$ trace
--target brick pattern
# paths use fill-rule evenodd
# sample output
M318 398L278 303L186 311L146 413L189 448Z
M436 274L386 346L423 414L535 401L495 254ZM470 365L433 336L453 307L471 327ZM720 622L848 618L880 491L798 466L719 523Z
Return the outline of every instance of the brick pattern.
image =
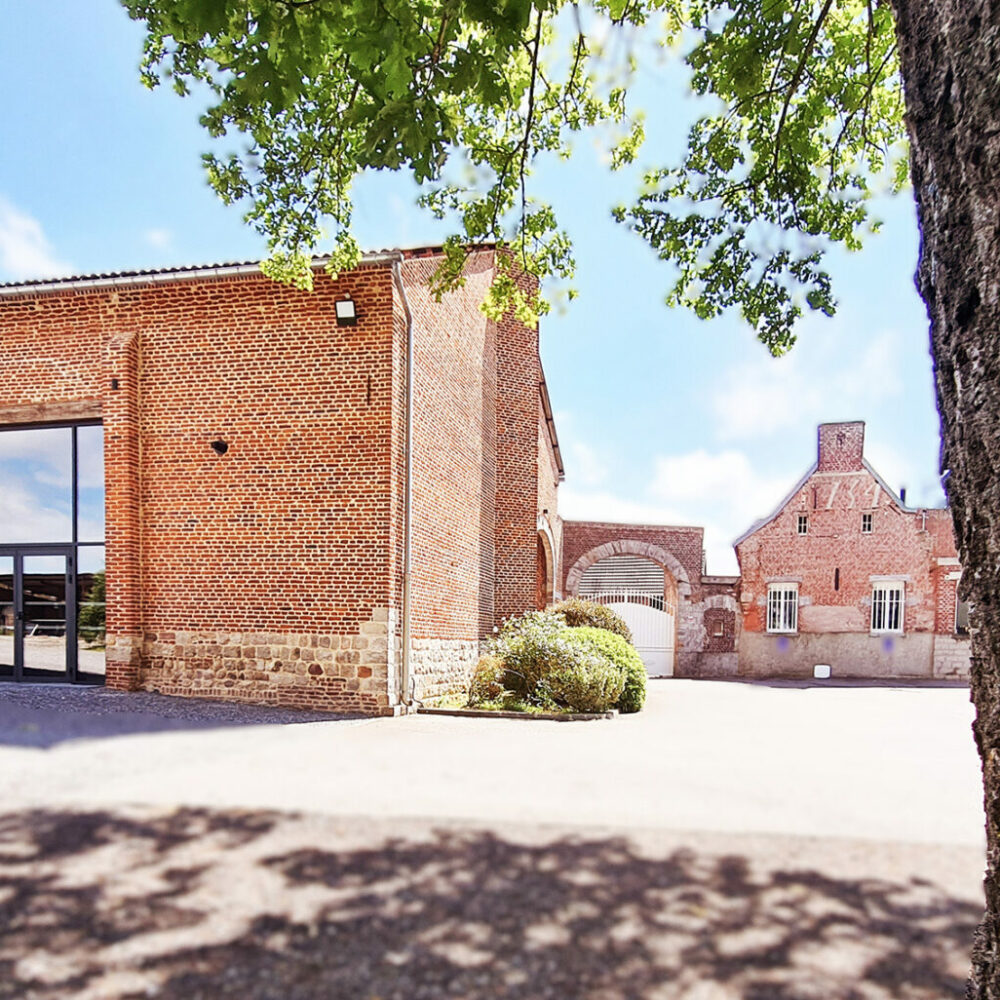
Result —
M497 323L496 454L495 592L494 623L498 625L506 618L519 614L535 606L537 573L537 524L539 512L538 429L541 376L537 333L508 314Z
M563 580L567 581L574 566L589 553L598 548L612 542L625 541L649 544L653 559L657 550L664 550L677 561L691 587L693 600L699 599L703 557L703 529L699 527L676 527L622 524L602 522L565 521L563 528ZM676 579L682 576L676 569L667 568Z
M863 467L864 433L864 422L823 424L818 427L818 472L860 472Z
M319 273L312 294L282 287L257 274L179 277L169 281L5 296L0 302L0 330L8 373L0 421L12 424L99 414L105 425L108 593L108 686L380 713L398 699L402 578L406 317L389 262L371 262L334 280ZM411 253L400 267L414 319L414 676L417 689L434 694L449 690L467 673L498 618L533 606L540 495L558 525L554 487L540 491L538 334L512 319L489 323L477 308L494 272L491 252L472 257L465 287L437 304L425 288L437 253ZM349 294L357 304L358 325L337 327L333 303ZM229 445L223 456L209 446L217 439Z
M830 662L836 675L864 676L867 663L874 676L926 676L934 673L932 636L954 634L954 589L945 569L954 570L958 562L947 510L910 511L902 507L861 464L864 424L830 424L819 427L819 466L779 513L736 546L741 572L742 641L740 647L740 670L750 675L812 673L813 662ZM903 637L870 635L873 577L899 578L905 585ZM766 636L767 584L781 580L798 581L798 635L785 637ZM862 532L862 514L871 515L871 533ZM799 533L799 517L806 518L806 534Z
M735 672L735 648L739 627L737 613L737 578L705 576L702 572L704 562L703 529L699 527L679 527L593 522L564 521L562 534L563 544L562 573L563 587L567 595L575 594L584 570L602 559L619 554L635 555L655 562L665 570L664 606L675 613L676 659L673 672L676 676L689 677L729 676ZM728 623L722 637L712 637L712 627L716 619Z
M736 612L729 609L708 607L703 614L703 618L706 635L704 647L705 652L716 653L732 652L734 648L736 625Z
M492 253L479 253L468 262L465 286L436 303L427 285L440 260L422 257L403 264L403 278L414 321L414 423L417 430L413 444L414 486L413 509L413 637L419 639L476 640L493 626L496 468L496 329L478 309L493 278Z

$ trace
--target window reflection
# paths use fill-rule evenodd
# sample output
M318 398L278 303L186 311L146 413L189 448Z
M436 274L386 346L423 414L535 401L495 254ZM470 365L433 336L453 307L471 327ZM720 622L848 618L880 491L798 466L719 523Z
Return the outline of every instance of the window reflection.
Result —
M105 506L103 426L82 426L77 429L77 477L78 499L78 539L82 542L103 541L105 536Z
M45 677L65 673L67 668L66 649L66 556L29 556L23 556L22 586L23 598L23 667L25 676Z
M0 431L0 543L68 542L72 540L72 428L34 428L36 429Z
M105 675L106 618L105 551L104 546L81 546L78 551L77 592L77 665L79 674L92 676Z
M13 591L13 556L0 556L0 676L12 676L14 668L14 614Z

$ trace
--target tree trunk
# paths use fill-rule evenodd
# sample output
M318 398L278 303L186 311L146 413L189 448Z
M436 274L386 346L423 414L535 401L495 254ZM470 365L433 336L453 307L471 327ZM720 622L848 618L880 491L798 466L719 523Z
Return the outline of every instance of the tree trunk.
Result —
M941 462L963 568L962 595L974 602L972 696L977 711L974 732L982 763L987 832L986 911L976 936L967 997L1000 999L1000 579L997 566L1000 559L1000 78L1000 0L893 0L900 51L914 187L922 239L916 283L929 313L938 407L942 425Z

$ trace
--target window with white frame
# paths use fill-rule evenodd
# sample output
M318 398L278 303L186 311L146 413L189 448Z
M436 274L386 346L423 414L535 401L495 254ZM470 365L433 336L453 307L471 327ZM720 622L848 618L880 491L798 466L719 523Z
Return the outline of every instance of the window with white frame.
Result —
M904 605L905 584L900 581L880 581L873 584L871 611L871 632L876 633L903 633Z
M805 514L799 514L797 517L797 533L800 535L804 535L808 533L808 516Z
M798 583L783 582L770 584L768 589L767 612L767 633L797 633Z
M873 517L872 513L862 513L861 518L861 533L872 533L873 529Z

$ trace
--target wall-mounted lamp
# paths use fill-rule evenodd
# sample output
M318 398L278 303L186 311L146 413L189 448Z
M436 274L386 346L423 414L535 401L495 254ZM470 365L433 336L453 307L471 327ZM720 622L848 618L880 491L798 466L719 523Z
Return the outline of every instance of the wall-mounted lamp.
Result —
M353 326L357 324L357 314L354 301L349 296L344 299L335 301L335 308L336 318L338 326Z
M228 450L229 446L227 442L220 439L218 439L211 442L210 446L220 456L225 454Z

